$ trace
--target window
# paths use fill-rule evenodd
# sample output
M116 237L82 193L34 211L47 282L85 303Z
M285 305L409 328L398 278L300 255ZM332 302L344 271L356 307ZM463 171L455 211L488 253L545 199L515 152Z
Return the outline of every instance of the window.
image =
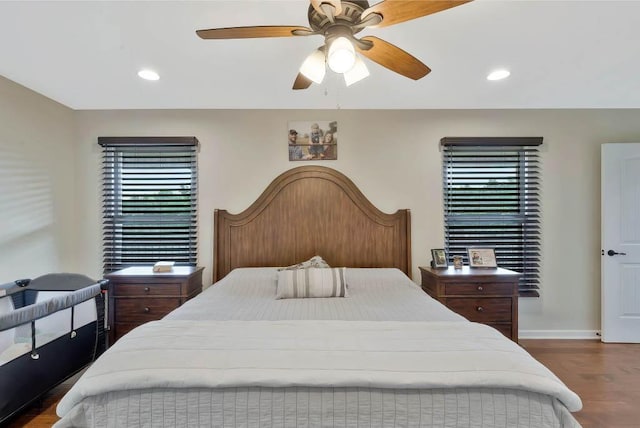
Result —
M194 137L101 137L97 140L103 148L103 265L105 273L128 267L142 265L149 266L160 260L174 261L178 265L195 265L197 261L197 158L198 140Z
M441 140L443 156L443 177L445 244L449 256L458 255L467 258L466 249L471 246L494 247L498 266L522 273L520 288L520 296L539 296L539 248L540 237L539 214L540 207L539 194L538 146L542 143L542 138L454 138L448 137Z

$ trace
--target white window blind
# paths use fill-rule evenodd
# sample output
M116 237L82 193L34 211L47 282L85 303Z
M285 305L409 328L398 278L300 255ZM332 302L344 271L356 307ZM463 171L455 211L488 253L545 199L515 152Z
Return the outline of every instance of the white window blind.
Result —
M498 266L522 273L519 288L521 296L539 296L540 226L539 173L538 147L542 142L542 137L508 138L469 138L447 137L441 140L443 159L443 178L445 245L449 257L460 254L467 264L467 248L472 246L494 248Z
M97 142L103 147L103 265L105 273L132 266L149 266L160 260L174 261L178 265L195 265L197 261L197 158L198 140L194 137L100 137Z

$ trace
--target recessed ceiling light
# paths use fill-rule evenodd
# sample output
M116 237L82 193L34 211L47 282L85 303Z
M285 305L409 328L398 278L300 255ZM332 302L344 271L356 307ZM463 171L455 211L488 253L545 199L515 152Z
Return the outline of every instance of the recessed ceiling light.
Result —
M147 69L143 69L138 72L138 76L143 79L152 81L156 81L160 79L159 75L155 71Z
M493 81L497 80L501 80L507 78L510 74L509 70L504 69L500 69L492 72L487 76L487 80Z

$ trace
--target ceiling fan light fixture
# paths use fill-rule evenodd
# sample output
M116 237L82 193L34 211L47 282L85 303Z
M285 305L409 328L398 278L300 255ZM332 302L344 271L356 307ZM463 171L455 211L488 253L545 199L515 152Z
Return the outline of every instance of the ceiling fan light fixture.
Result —
M159 74L152 70L148 69L142 69L137 73L139 77L145 80L154 81L156 81L160 79Z
M327 65L333 72L344 74L350 71L356 64L356 50L364 57L398 74L414 80L420 80L432 70L415 57L396 46L377 37L371 36L356 38L356 34L367 28L387 27L433 14L467 3L474 0L448 0L444 1L410 0L381 0L371 7L368 0L305 0L307 12L309 26L289 25L264 25L242 26L202 29L196 31L197 36L203 39L247 39L281 37L323 36L324 42L319 54L315 53L306 59L295 79L292 89L297 90L310 88L312 82L319 83L323 81ZM344 77L347 84L352 84L369 75L366 66L358 65L358 70ZM318 60L320 56L324 56L324 62L321 66Z
M347 87L369 76L370 73L364 61L360 57L356 56L355 63L351 70L344 73L344 78Z
M322 83L324 76L327 71L325 65L324 51L317 49L310 54L304 61L300 67L300 73L304 74L306 78L318 84Z
M345 37L338 37L330 45L327 58L327 62L330 69L337 73L344 73L350 70L354 65L356 61L355 49L350 41Z
M487 80L494 81L501 80L506 78L510 76L510 72L508 70L504 69L493 70L487 77Z

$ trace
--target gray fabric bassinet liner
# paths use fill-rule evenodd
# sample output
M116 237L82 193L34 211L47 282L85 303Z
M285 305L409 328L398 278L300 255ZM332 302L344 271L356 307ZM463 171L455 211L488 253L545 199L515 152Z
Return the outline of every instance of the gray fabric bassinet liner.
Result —
M64 295L60 296L34 304L20 308L6 314L0 315L0 331L2 331L19 326L44 317L51 314L71 307L97 296L101 293L101 282L99 282Z

